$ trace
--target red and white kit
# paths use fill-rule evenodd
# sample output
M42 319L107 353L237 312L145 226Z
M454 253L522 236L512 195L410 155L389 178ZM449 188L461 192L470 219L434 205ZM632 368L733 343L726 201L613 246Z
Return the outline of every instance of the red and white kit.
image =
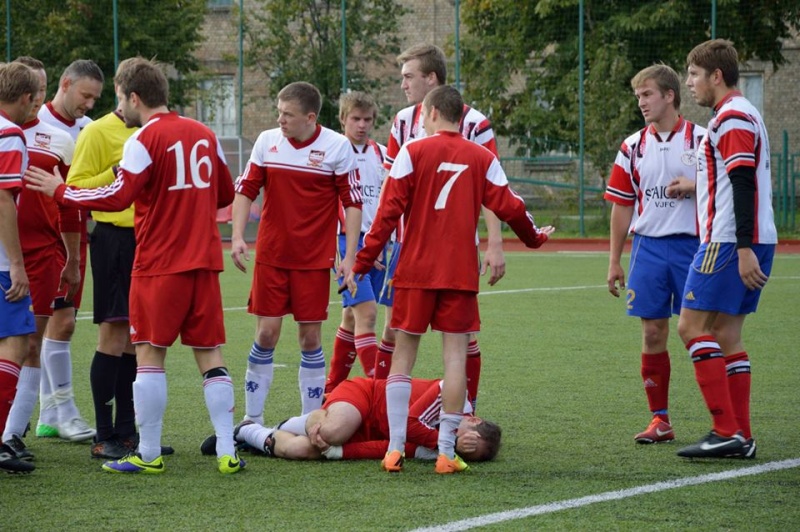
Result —
M22 130L2 113L0 113L0 156L0 189L9 190L14 195L18 194L22 186L22 175L28 165L28 157L26 152L25 137ZM8 272L10 268L10 261L5 249L0 243L0 271Z

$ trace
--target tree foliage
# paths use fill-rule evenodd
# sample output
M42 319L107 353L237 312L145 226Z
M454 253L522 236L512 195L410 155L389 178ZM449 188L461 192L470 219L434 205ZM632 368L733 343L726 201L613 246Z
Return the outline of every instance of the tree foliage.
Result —
M467 30L462 45L467 98L490 115L497 133L509 136L518 153L543 153L560 141L576 146L579 138L578 69L579 61L578 0L463 0L462 17ZM693 46L711 37L711 3L692 0L646 0L635 2L620 0L584 0L584 40L585 144L587 154L601 172L607 171L622 138L643 125L628 81L638 70L657 62L663 62L682 72L687 54ZM716 36L734 41L742 60L753 58L770 61L778 68L784 61L781 50L783 39L791 37L800 19L800 3L796 0L717 0Z
M323 107L318 121L326 126L338 130L338 100L342 86L341 61L342 55L341 0L257 0L255 9L248 11L246 19L246 34L249 45L246 58L249 65L254 65L270 79L268 90L273 99L284 85L297 81L311 82L320 90L323 98ZM347 0L346 5L346 42L347 88L377 94L387 84L387 80L374 73L375 67L384 65L387 58L399 53L398 18L408 11L393 0Z
M114 92L110 82L114 74L114 52L113 3L109 0L11 0L11 58L23 55L33 56L45 63L48 76L48 96L53 98L62 70L75 59L91 59L101 67L107 79L101 99L91 114L98 117L114 108ZM206 0L149 0L136 2L117 0L118 14L119 60L138 55L155 59L170 66L170 105L183 106L194 83L192 75L199 67L193 53L202 38L200 30L206 11ZM1 39L4 51L8 40L5 31ZM6 9L4 1L1 12L5 21Z

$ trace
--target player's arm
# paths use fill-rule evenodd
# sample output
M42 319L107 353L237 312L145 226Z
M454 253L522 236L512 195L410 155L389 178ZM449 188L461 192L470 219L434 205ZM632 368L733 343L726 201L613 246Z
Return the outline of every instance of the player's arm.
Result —
M611 294L615 297L619 297L619 290L625 290L625 273L621 263L621 258L634 210L634 205L623 205L619 203L613 203L611 212L610 229L610 241L609 264L607 279L608 289Z
M70 205L86 209L108 212L117 212L123 210L131 205L137 195L149 178L149 167L145 168L140 174L130 174L121 167L114 182L110 185L94 189L82 189L68 186L63 182L59 170L55 168L56 174L52 174L41 169L30 166L25 173L25 178L28 188L45 194L52 197L60 204Z
M339 199L345 211L345 226L346 246L344 258L338 264L336 273L338 277L343 277L351 271L355 260L355 256L361 229L362 213L361 214L362 200L359 171L351 154L348 152L351 168L345 173L338 174L335 176Z
M221 145L217 140L217 165L218 171L217 175L218 179L217 188L217 209L221 209L228 206L233 202L235 195L233 180Z
M58 204L59 216L58 220L59 230L66 252L66 260L60 276L59 290L66 285L65 301L70 301L80 288L81 275L80 270L80 245L83 213L77 208L70 205ZM59 166L61 176L68 175L70 167L62 163Z
M245 262L250 260L248 246L244 238L245 230L249 217L252 204L257 197L266 178L266 169L253 161L258 145L258 141L250 160L243 174L237 179L235 187L235 196L233 200L232 214L231 255L235 265L240 271L247 272Z
M503 277L505 273L505 260L504 256L501 226L501 222L494 212L482 205L484 219L487 229L487 249L484 254L481 266L481 275L485 274L487 270L490 271L489 285L493 285Z
M10 264L10 275L11 285L7 287L0 287L4 293L4 298L9 302L16 302L29 294L29 282L24 267L23 257L18 233L16 203L11 191L6 189L0 189L0 242L5 250Z
M116 178L116 174L111 162L106 161L108 157L101 148L108 142L97 132L99 128L90 128L83 131L75 144L74 153L69 172L66 176L66 184L79 188L96 188L112 184Z

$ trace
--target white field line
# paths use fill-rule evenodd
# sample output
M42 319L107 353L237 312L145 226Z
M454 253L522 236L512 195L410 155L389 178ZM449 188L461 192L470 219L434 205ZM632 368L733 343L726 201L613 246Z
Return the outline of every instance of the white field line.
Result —
M438 526L416 529L412 532L446 532L467 530L483 526L576 508L598 503L623 499L678 488L715 482L791 468L800 467L800 459L790 459L782 461L770 462L756 466L735 469L722 472L672 480L616 491L611 491L593 495L524 508L495 513L453 522Z

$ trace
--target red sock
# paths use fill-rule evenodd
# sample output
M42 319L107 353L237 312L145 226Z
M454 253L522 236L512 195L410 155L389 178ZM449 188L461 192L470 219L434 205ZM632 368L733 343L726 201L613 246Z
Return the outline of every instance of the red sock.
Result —
M650 412L667 411L668 407L669 383L671 370L669 354L666 350L665 352L654 354L648 354L642 353L641 358L641 375L649 406ZM668 415L657 415L667 423L669 422Z
M696 379L713 420L713 430L718 434L726 437L731 436L739 430L730 397L725 361L720 349L719 345L713 336L700 336L690 341L687 345L694 367Z
M354 341L356 352L363 369L364 373L367 377L373 377L375 372L375 367L377 356L377 349L378 351L376 336L373 332L366 334L355 336Z
M729 393L737 422L745 438L751 438L750 411L751 375L751 368L749 358L746 352L741 352L725 357Z
M377 349L375 364L374 379L387 379L390 370L392 355L395 348L395 344L382 339Z
M325 387L325 394L330 393L337 385L348 377L356 356L353 333L344 329L339 326L334 342L333 352L330 363L330 368Z
M5 426L16 392L17 385L21 368L19 365L12 361L4 359L0 359L0 433L5 430Z
M471 402L474 413L476 407L481 368L481 352L477 340L473 340L468 343L466 364L467 386L468 396Z

